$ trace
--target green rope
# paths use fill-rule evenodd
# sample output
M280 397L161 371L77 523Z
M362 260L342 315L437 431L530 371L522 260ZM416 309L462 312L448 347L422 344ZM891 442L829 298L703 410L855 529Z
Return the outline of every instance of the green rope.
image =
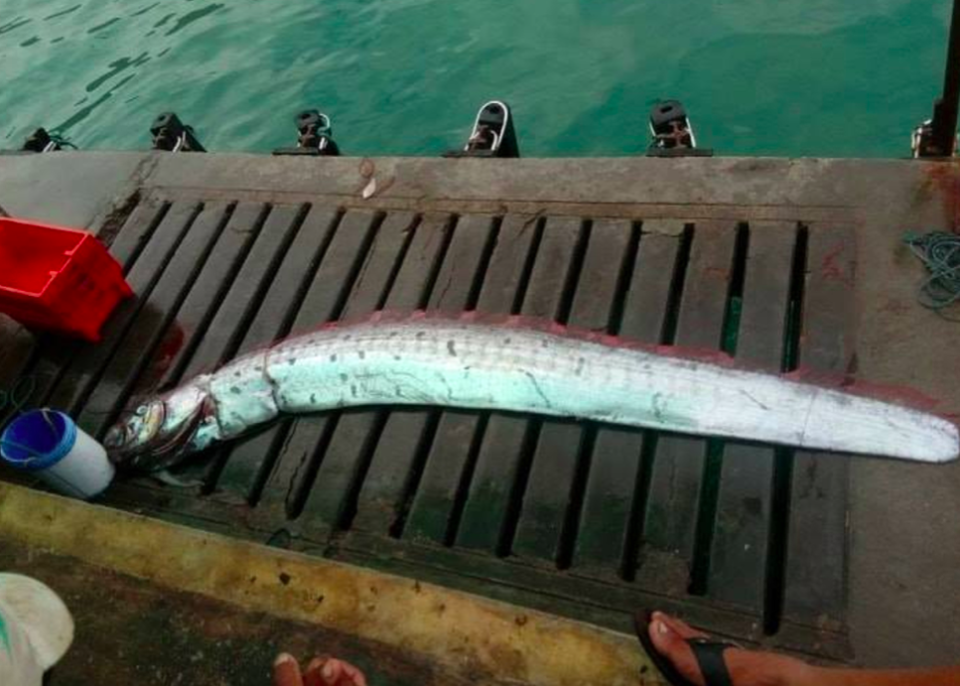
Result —
M6 414L8 410L12 410L17 413L23 410L28 404L36 389L36 377L29 376L23 376L16 380L9 390L0 388L0 419Z
M920 288L918 299L923 306L938 312L960 300L960 235L941 232L933 232L922 234L908 231L902 240L923 263L930 274Z
M48 134L51 140L62 148L69 148L75 150L79 148L74 144L68 139L61 134L57 133L49 132Z

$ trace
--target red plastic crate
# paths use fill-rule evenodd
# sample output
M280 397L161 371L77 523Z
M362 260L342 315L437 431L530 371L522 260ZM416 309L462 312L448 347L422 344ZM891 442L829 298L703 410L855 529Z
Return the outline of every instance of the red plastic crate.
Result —
M121 267L93 235L83 231L12 218L0 218L0 310L27 326L60 332L96 342L100 340L100 327L121 300L133 294L124 279Z

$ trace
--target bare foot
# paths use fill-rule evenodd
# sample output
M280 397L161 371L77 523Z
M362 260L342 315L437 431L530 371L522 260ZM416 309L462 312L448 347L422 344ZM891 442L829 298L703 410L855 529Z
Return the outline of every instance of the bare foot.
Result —
M724 658L734 686L804 686L811 683L811 667L796 659L772 653L752 651L731 647L724 652ZM677 670L687 679L698 686L706 685L692 648L686 639L708 636L677 619L660 612L654 612L648 627L649 636L658 652L671 661Z
M344 661L328 657L316 657L308 665L306 671L302 672L298 661L292 656L286 653L281 653L274 662L273 669L273 686L367 686L367 682L363 673L356 667Z

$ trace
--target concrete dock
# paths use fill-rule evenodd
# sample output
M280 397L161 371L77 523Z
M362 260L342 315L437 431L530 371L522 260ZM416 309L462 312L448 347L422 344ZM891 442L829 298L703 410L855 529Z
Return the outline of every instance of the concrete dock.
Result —
M375 310L477 310L537 317L659 344L725 351L750 367L913 388L939 401L936 412L958 414L956 324L920 306L915 298L924 270L900 240L906 230L956 230L960 212L960 166L946 162L739 158L528 160L293 158L208 154L58 152L0 156L0 205L12 215L91 229L110 245L138 296L118 309L98 346L58 341L0 319L0 388L29 387L28 405L64 407L98 437L133 399L215 366L237 353L331 320L357 318ZM960 465L925 466L495 414L378 408L369 411L330 413L282 423L186 466L178 476L202 486L183 489L131 478L114 485L101 504L225 536L427 582L624 632L634 608L659 606L721 635L818 659L879 666L955 661L960 635ZM23 484L21 476L3 470L0 478Z

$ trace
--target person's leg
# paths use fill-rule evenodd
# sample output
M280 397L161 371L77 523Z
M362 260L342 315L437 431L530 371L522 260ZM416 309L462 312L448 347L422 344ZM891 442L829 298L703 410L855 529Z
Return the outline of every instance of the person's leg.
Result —
M960 666L925 670L863 670L814 667L794 658L774 653L731 648L723 653L733 686L960 686ZM669 660L684 677L698 686L706 686L688 639L707 636L679 620L655 611L647 628L651 641L658 652Z

